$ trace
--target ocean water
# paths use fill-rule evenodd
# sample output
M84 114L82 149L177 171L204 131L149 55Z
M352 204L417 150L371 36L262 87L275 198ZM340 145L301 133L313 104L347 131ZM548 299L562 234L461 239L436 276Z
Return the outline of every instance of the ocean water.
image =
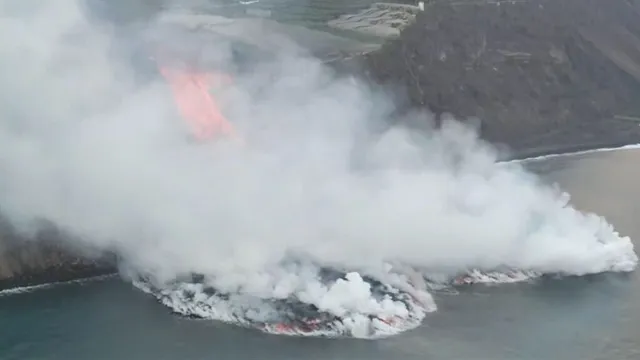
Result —
M486 360L551 359L640 359L640 279L633 273L625 275L614 274L496 286L473 286L456 293L434 293L438 311L429 315L418 329L385 340L336 340L275 336L212 321L186 319L173 315L153 298L114 278L45 287L34 291L0 294L0 359L135 359L239 359L333 359L435 359ZM557 181L573 195L573 201L578 207L605 215L620 232L635 239L639 238L640 191L638 186L640 151L629 150L586 154L540 161L530 166L550 181ZM376 0L261 0L256 1L198 1L203 11L231 16L266 13L273 19L322 29L327 21L345 13L352 13L367 7ZM127 14L135 14L125 0L115 7ZM151 7L156 6L154 1L145 3Z
M269 335L216 322L186 319L173 315L153 299L115 278L48 287L38 291L0 295L0 359L181 359L236 359L240 360L261 359L369 359L548 360L640 359L640 280L635 273L625 275L613 274L541 281L524 284L469 287L457 293L435 293L439 311L428 315L420 328L383 340L337 340L288 337ZM640 150L626 150L594 153L549 159L529 165L549 181L556 181L573 195L573 203L582 209L595 211L607 217L620 232L635 239L640 238L640 191L638 187Z

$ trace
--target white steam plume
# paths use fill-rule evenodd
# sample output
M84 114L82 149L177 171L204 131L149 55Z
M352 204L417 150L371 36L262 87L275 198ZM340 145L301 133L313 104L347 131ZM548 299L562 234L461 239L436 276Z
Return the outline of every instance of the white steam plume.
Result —
M220 289L239 289L263 296L283 297L300 289L297 277L290 285L277 264L292 254L318 263L373 273L382 272L385 262L398 262L432 271L453 273L473 268L492 269L507 267L550 273L582 274L633 269L637 260L630 240L619 236L603 218L580 213L567 205L565 195L543 185L517 164L497 165L495 151L477 138L474 131L450 120L441 128L417 137L399 128L388 133L367 151L364 161L371 170L353 171L353 150L366 124L383 120L392 111L392 102L350 78L334 78L320 62L299 55L283 54L277 62L258 67L235 81L243 86L227 93L227 114L251 140L244 146L231 143L192 144L185 140L187 131L173 110L172 100L162 81L136 87L128 61L113 54L113 39L105 29L90 22L76 1L47 2L0 0L0 205L4 214L27 231L35 219L48 219L95 246L118 251L135 269L149 271L161 281L191 271L214 275ZM330 296L344 296L345 290L337 287ZM347 306L325 301L328 307Z

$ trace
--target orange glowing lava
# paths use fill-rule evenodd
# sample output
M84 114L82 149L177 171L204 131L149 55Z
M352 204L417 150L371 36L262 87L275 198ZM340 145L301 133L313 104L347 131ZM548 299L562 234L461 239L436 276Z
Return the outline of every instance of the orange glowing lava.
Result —
M230 83L231 79L228 75L220 73L207 73L181 70L160 66L160 72L169 83L172 89L175 101L184 119L191 127L195 137L199 140L208 140L218 136L233 137L237 137L237 134L233 126L222 113L219 105L209 91L211 85L225 85Z

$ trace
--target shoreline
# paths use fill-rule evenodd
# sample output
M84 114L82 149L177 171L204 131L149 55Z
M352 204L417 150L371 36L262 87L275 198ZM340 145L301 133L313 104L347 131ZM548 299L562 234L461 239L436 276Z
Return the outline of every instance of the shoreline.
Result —
M640 29L638 14L630 11L626 2L604 2L596 0L530 0L493 6L478 2L461 6L445 2L436 2L417 14L413 23L404 29L397 38L385 42L379 50L330 61L338 72L350 72L377 86L404 90L405 102L398 105L403 111L415 108L428 109L438 116L451 112L457 119L480 118L480 137L496 146L499 161L539 161L551 158L640 147L640 102L640 74L634 70L640 68ZM0 290L85 278L117 272L114 259L103 261L75 255L66 247L63 256L41 244L32 249L20 242L16 253L0 254ZM302 42L314 43L318 37L306 31ZM326 36L326 43L319 50L340 45ZM342 46L353 50L353 43L346 42ZM4 240L0 233L0 247Z
M34 285L30 285L14 287L3 289L0 290L0 297L6 296L10 296L19 294L35 292L36 291L49 289L53 287L80 283L93 282L101 281L110 279L116 276L118 273L108 273L106 274L77 278L69 280L65 280L42 283Z
M399 38L386 42L380 50L364 55L359 62L363 70L363 77L370 83L402 91L403 108L427 108L438 118L444 114L451 114L459 120L480 119L480 133L482 138L505 148L510 157L521 158L561 152L572 152L605 147L616 147L640 142L640 105L636 100L640 95L640 76L633 70L640 67L640 50L636 46L640 41L640 17L629 2L603 2L596 0L529 0L525 2L507 2L496 7L484 2L470 2L464 5L448 2L434 2L416 16L415 22L404 30Z
M118 270L114 267L98 267L90 265L71 265L62 263L58 267L54 268L45 269L38 271L33 271L5 279L0 280L0 294L6 291L23 288L36 288L39 286L54 285L60 283L65 283L105 276L116 275Z
M640 139L636 142L627 142L623 141L617 142L604 142L595 146L582 144L569 145L562 147L548 147L544 149L534 149L527 151L514 152L512 156L504 161L520 161L524 162L531 161L541 161L554 158L563 157L577 156L595 153L605 152L630 150L640 148Z
M38 271L31 271L27 273L10 278L0 280L0 296L5 296L46 289L53 286L71 283L84 280L99 279L115 276L118 274L117 267L113 264L100 264L96 263L91 265L79 264L66 265L63 263L58 266ZM553 152L549 150L533 151L528 154L530 156L519 156L505 161L529 162L530 161L543 161L554 158L563 157L577 156L596 153L640 149L640 142L631 144L609 144L609 146L595 147L584 145L573 145L565 147L563 151Z

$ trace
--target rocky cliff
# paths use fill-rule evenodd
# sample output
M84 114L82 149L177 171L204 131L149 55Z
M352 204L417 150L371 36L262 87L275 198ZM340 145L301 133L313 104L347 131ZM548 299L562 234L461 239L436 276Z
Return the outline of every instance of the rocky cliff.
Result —
M615 145L640 141L640 55L640 0L517 0L507 1L485 0L442 0L428 2L425 11L418 14L413 24L403 31L397 39L388 42L379 50L362 56L340 61L343 69L361 71L373 83L386 85L406 91L408 107L426 107L439 114L448 112L464 117L480 117L482 136L489 140L507 144L521 155ZM54 232L43 233L30 240L16 237L11 231L0 231L0 289L100 274L113 271L113 261L72 249Z
M389 42L379 51L369 54L363 60L367 75L373 82L387 84L407 91L410 106L426 107L437 113L450 112L462 117L477 117L481 119L483 136L489 140L506 144L519 153L559 151L640 142L640 48L640 0L528 0L506 1L484 0L435 0L427 3L425 11L418 14L415 23L404 30L400 38Z
M115 271L114 262L111 256L73 247L63 235L51 228L39 232L31 236L18 236L14 230L4 222L0 227L0 290L17 287L60 281L65 281L111 273Z

